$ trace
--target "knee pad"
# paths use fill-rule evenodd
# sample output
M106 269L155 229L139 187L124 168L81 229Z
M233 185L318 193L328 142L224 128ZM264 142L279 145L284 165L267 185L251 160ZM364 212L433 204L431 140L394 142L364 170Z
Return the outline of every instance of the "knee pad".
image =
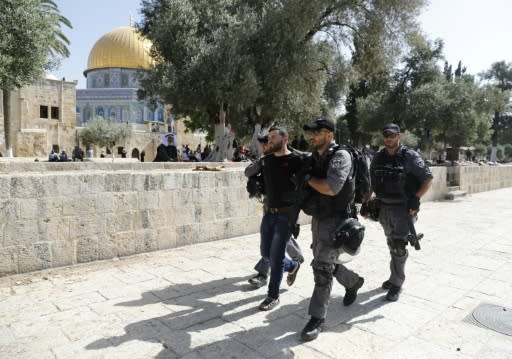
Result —
M402 257L408 254L406 247L407 243L403 241L399 240L396 240L392 241L388 241L388 245L391 254L400 257Z
M316 285L323 286L327 285L332 282L333 276L333 272L334 266L330 265L327 263L320 263L313 261L312 267L313 266L314 281Z

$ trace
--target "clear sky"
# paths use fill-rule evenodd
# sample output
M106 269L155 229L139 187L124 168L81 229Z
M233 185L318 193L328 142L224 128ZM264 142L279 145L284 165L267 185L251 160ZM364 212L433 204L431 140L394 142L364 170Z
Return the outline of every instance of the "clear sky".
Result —
M60 13L71 21L73 29L64 28L64 32L72 44L69 47L71 54L69 58L63 60L59 69L51 73L59 79L65 77L67 81L78 80L77 88L86 88L86 79L82 73L86 69L89 53L96 42L101 37L112 30L122 26L129 26L130 14L135 22L140 21L140 15L139 11L140 0L56 0Z
M501 61L512 62L512 33L509 23L509 18L512 13L512 0L430 0L430 4L424 9L419 19L422 24L423 29L430 39L442 38L445 43L444 51L447 61L455 67L460 59L469 73L474 74L487 70L493 62ZM60 68L52 73L59 78L66 77L67 80L79 80L77 88L85 88L85 78L82 74L86 67L89 53L96 41L103 35L116 28L129 25L130 13L135 21L140 21L139 7L141 0L56 0L61 13L73 23L73 29L64 29L67 36L71 42L70 48L71 56L63 60Z
M430 0L430 4L424 9L420 18L424 32L432 39L440 38L444 40L444 53L447 61L455 68L460 60L467 68L467 73L476 74L488 70L492 63L500 61L512 62L512 31L510 25L510 17L512 13L512 0Z

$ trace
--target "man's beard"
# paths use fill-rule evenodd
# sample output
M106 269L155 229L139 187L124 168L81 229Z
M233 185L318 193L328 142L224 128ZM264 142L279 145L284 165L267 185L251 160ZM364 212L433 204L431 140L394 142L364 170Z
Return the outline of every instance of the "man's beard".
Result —
M393 142L392 144L388 145L389 144L384 144L386 148L391 150L397 148L398 148L398 147L400 143L398 141L397 143Z
M315 151L320 149L324 146L326 142L325 140L320 140L322 141L315 141L314 143L310 143L311 146Z
M273 145L271 151L271 152L275 152L279 151L283 148L284 144L284 142L282 141L278 143Z

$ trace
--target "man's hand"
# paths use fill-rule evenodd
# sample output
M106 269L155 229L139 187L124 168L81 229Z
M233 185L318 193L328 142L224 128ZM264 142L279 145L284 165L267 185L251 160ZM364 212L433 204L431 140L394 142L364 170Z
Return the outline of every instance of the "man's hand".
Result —
M362 204L359 212L361 216L365 217L363 218L368 218L370 214L370 209L368 203L369 202L366 202L362 203Z
M420 200L418 196L414 196L414 197L409 198L407 204L408 211L410 215L414 215L419 211L420 205Z

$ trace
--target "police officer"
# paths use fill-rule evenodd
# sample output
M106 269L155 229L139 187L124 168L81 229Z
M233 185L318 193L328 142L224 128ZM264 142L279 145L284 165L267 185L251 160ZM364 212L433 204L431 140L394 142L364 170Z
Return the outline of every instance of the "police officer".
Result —
M388 290L386 297L387 301L397 301L405 278L405 264L408 257L407 242L407 237L410 233L408 221L408 216L413 216L413 223L417 218L416 214L419 210L421 197L427 192L431 185L433 177L432 173L421 158L415 151L408 149L400 143L401 134L399 125L390 122L383 129L385 147L375 154L370 166L371 182L371 190L363 200L363 206L366 206L374 191L380 203L379 220L384 230L391 256L390 267L391 273L389 279L382 283L382 288Z
M268 134L268 141L271 146L271 153L263 158L262 165L262 170L265 186L266 202L265 211L260 228L260 251L263 258L270 258L270 277L267 298L259 305L259 309L264 311L273 309L279 302L279 290L284 270L290 274L288 278L293 280L300 266L299 262L285 257L286 244L290 236L288 220L292 204L289 199L295 190L295 186L292 177L302 169L302 161L300 157L292 152L287 148L288 140L288 133L283 127L271 127Z
M306 341L316 339L321 331L325 318L332 288L333 277L344 286L346 291L343 301L345 306L351 305L357 297L357 292L364 282L363 278L336 261L343 250L337 247L332 237L338 225L348 218L352 216L355 184L352 176L353 172L351 154L334 143L335 124L329 117L320 117L313 122L304 126L304 130L309 131L311 149L315 150L312 155L312 170L305 180L312 190L312 194L308 201L312 205L305 204L309 209L302 208L306 213L312 215L312 248L314 257L312 264L315 285L309 307L309 313L311 317L301 333L302 339Z
M270 272L270 257L261 257L254 267L257 274L248 280L249 284L256 289L261 287L267 284L267 279ZM268 135L258 136L258 142L261 144L263 152L263 156L246 167L244 172L247 177L255 176L261 173L263 164L264 157L272 152L272 144L268 142ZM301 263L305 261L300 247L296 240L291 235L286 245L286 252L290 258ZM287 281L288 285L293 285L299 268L298 266L295 271L288 274ZM264 196L263 203L264 203L263 210L265 214L268 205L265 197Z

